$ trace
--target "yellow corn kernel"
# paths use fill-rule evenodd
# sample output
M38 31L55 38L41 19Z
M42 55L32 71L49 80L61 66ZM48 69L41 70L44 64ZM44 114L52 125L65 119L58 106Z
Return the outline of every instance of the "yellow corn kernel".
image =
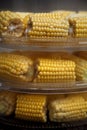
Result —
M27 95L23 94L21 94L17 96L17 100L15 113L15 117L18 118L27 120L36 121L46 122L47 119L46 114L46 96L42 95L31 95L25 94Z
M18 55L9 53L0 53L0 77L3 78L3 77L8 79L12 79L12 77L14 81L14 79L18 80L16 79L20 80L18 79L25 81L31 81L33 77L34 71L33 64L32 60L28 58L25 56Z

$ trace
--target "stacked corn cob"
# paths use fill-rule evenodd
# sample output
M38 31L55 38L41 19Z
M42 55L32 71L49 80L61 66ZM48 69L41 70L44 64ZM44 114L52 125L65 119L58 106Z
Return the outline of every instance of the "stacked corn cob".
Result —
M87 118L87 102L83 96L79 95L74 95L70 96L70 95L65 98L61 99L57 99L51 102L49 106L49 117L51 121L61 122L65 121L63 122L70 121L79 120Z
M20 17L13 12L9 11L1 11L0 14L0 32L2 32L7 29L8 24L9 26L9 20L11 19L18 18Z
M1 91L0 94L0 115L7 116L13 113L15 109L16 97L16 93L14 93L6 91Z
M78 55L80 60L78 61L77 62L77 68L76 66L77 70L76 68L77 72L76 71L77 75L77 80L82 80L87 81L87 52L80 52L79 55ZM80 71L79 72L79 70L80 70Z
M21 94L17 96L17 101L16 106L15 117L18 118L27 120L36 121L46 122L47 119L46 114L46 96L42 95L29 95L25 94L27 95L23 94Z
M56 59L50 58L52 59L48 58L49 59L44 58L40 58L39 60L38 58L37 73L36 77L34 81L35 82L54 82L69 81L75 81L75 62L74 62L71 60Z
M69 24L68 21L64 20L57 20L50 18L44 17L40 17L32 16L29 20L28 24L27 31L26 31L28 36L31 38L55 38L64 37L68 37Z
M72 11L60 11L56 12L42 13L37 13L23 12L19 12L5 11L1 11L0 14L0 23L1 23L0 27L0 31L3 37L4 36L10 36L8 35L19 37L24 36L26 34L31 37L42 37L40 38L46 37L50 37L48 38L53 37L66 37L68 36L69 24L67 20L66 21L66 17L70 14L71 14Z
M29 58L28 58L25 56L18 55L14 54L6 53L0 53L0 77L3 78L12 79L13 77L13 81L15 78L17 81L17 78L19 82L19 80L24 81L32 81L34 73L33 61Z
M73 29L73 36L77 38L82 38L87 37L87 15L85 14L74 14L76 15L72 15L69 19L71 25Z
M77 57L73 55L72 54L71 58L76 64L75 73L76 71L76 80L79 81L87 81L87 60L83 59L79 57Z
M2 35L6 36L11 35L9 36L13 35L11 36L18 36L16 37L22 36L23 30L23 24L21 20L21 17L17 14L15 12L7 11L1 11L0 14L0 31Z
M15 37L20 37L24 35L25 26L26 26L24 22L23 21L25 16L28 15L30 16L30 13L26 13L20 12L19 14L19 12L5 11L1 11L0 14L0 32L2 36L15 36L13 37L17 36Z

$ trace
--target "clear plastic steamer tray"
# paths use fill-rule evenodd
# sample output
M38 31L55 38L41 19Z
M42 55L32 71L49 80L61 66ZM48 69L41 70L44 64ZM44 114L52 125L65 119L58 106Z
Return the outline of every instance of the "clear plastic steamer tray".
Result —
M10 24L7 24L6 27L7 25L6 30L2 30L2 32L0 36L0 46L3 48L11 49L16 50L28 50L40 52L43 51L43 53L48 52L57 52L66 49L68 49L71 53L73 50L86 49L87 45L87 37L85 37L86 35L86 30L84 30L83 26L78 31L78 26L76 26L76 31L73 24L69 23L68 17L65 17L64 19L56 21L59 23L58 24L56 23L54 21L56 20L51 19L55 24L52 23L52 25L51 27L49 21L49 18L47 19L44 15L44 18L48 21L48 25L45 25L48 27L49 24L48 32L50 27L51 28L52 30L54 26L54 32L55 30L55 25L58 27L58 36L55 37L52 32L52 37L48 35L47 34L47 32L46 33L46 35L49 38L41 37L43 38L37 37L39 35L35 34L36 38L32 37L31 33L28 35L23 36L19 36L20 32L18 30L18 36L15 32L15 30L20 28L21 25L19 21L19 23L14 19L9 22L9 21L6 22ZM1 89L13 90L18 91L27 92L50 93L62 93L82 91L86 91L86 84L87 86L86 80L82 81L83 80L76 81L78 80L66 82L63 81L54 83L48 82L49 83L43 82L44 83L30 82L17 82L11 79L7 80L6 81L3 77L1 80L1 84L0 85ZM37 30L33 30L35 29L39 29L34 27L36 27L34 23L35 22L37 22L38 26L40 27L42 25L40 24L39 26L38 21L38 20L39 19L44 23L44 19L42 17L41 20L37 13L38 19L37 20L36 17L34 19L34 15L30 14L30 19L28 16L28 19L27 24L29 28L25 28L27 29L26 32L31 32L32 30L38 32ZM8 18L8 14L12 15L12 12L13 14L16 12L13 12L7 11L9 12L5 12L6 13ZM75 15L76 18L80 18L80 15L74 11ZM84 18L87 19L86 14L84 15L81 14L81 18L84 19ZM80 38L79 32L80 33L83 38ZM74 35L74 34L79 37L77 39ZM73 17L70 17L73 23ZM59 15L59 18L61 18L61 15ZM2 11L2 15L4 14L4 11L3 13ZM46 28L44 28L44 29L46 32ZM63 32L64 36L62 36L62 35ZM58 13L56 12L54 11L54 13ZM19 14L21 15L20 11ZM20 20L22 20L18 18L20 17L17 18ZM43 30L43 28L40 28L41 29ZM18 37L14 36L17 35ZM58 12L61 13L61 12L62 11ZM43 15L43 14L44 13L40 14ZM24 17L23 15L22 19ZM77 22L80 23L80 22L81 21ZM61 31L60 30L62 30L62 34ZM60 26L57 25L59 24ZM59 36L60 35L61 33L61 36ZM67 12L66 10L65 12ZM35 19L36 21L34 21ZM83 25L85 24L81 24ZM24 31L23 29L22 31ZM5 32L3 31L7 31ZM71 12L72 14L72 11ZM15 25L16 24L18 25ZM75 31L77 32L74 32ZM55 32L54 33L55 35Z
M23 82L17 81L11 78L2 78L0 75L0 90L5 90L2 92L9 91L14 92L14 94L16 93L17 95L19 94L21 95L25 93L25 97L28 93L28 96L33 94L34 96L37 95L41 96L48 95L52 97L56 95L59 96L60 99L62 93L66 98L69 93L71 97L71 105L69 111L70 109L70 115L69 115L72 120L70 121L64 122L64 120L62 120L68 117L69 116L65 116L64 118L61 119L61 115L64 114L66 114L64 112L61 114L61 108L59 112L60 116L59 122L55 121L55 117L53 121L50 121L48 114L49 114L48 109L50 110L51 109L47 108L47 118L47 122L42 123L41 121L37 122L29 120L22 120L22 118L25 117L28 110L26 106L27 100L29 98L25 98L24 103L18 102L15 104L20 103L18 108L16 110L19 110L19 116L21 117L23 117L19 119L15 118L15 109L11 114L10 116L6 116L0 115L0 123L3 125L7 125L10 129L10 127L13 128L13 127L18 128L28 129L29 128L72 128L73 126L73 129L79 126L79 127L83 125L87 125L86 105L87 99L84 95L87 91L87 81L86 79L82 81L81 79L77 80L64 82L63 80L59 82ZM36 38L34 39L26 37L14 38L16 37L2 37L1 35L0 40L0 46L5 49L12 49L12 51L17 50L28 50L33 52L36 51L36 53L41 53L41 52L46 55L45 53L49 52L53 53L50 56L55 57L54 52L56 52L67 49L71 53L74 51L78 50L82 50L82 49L86 50L87 44L87 38L74 38L70 36L66 38L56 38L44 39ZM12 106L11 105L12 101L10 103L10 96L9 98L3 95L2 101L6 103L8 106ZM80 100L76 100L78 98L75 98L73 94L75 94L75 93L79 93L76 95L81 96L80 94L81 94L85 97L84 98L80 97L82 99ZM84 71L84 69L86 65L84 64L83 66L83 60L82 61L80 65L82 65ZM72 101L74 101L76 104L75 103L76 110L73 106ZM25 115L21 115L21 110L23 110L23 111ZM34 108L34 112L38 113L37 109ZM60 107L65 109L69 107L67 106L63 107ZM18 109L21 105L22 103L22 108ZM31 119L34 118L32 113ZM6 113L9 109L9 107L8 108L6 111ZM37 66L35 66L35 69L37 69ZM34 97L33 99L32 97L33 101L35 101ZM41 116L43 116L43 113L41 113ZM34 75L36 76L39 72ZM74 99L74 100L73 100L72 95L73 95ZM7 53L3 51L2 53ZM76 59L75 61L77 63L78 63ZM77 105L80 103L81 103L81 105ZM33 105L32 107L31 111L33 109ZM16 98L17 101L18 95ZM9 99L9 103L8 101L7 99ZM68 59L68 58L69 57L65 58ZM11 96L13 96L12 93ZM60 102L59 100L58 104ZM31 104L33 103L31 102L30 102ZM80 111L79 109L80 106ZM74 118L74 122L73 120Z

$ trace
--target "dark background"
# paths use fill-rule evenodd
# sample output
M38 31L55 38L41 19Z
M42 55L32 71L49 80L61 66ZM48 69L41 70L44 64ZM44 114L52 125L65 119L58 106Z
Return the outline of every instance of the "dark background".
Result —
M74 11L83 10L87 10L87 0L0 0L0 10L6 10L21 11L29 11L38 12L42 12L54 10L64 9L67 10L76 10Z

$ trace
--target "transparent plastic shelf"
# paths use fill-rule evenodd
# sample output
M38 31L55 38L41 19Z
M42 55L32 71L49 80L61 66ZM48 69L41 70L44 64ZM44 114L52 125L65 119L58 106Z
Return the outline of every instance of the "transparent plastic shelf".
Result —
M17 92L22 93L32 93L36 94L34 93L39 94L65 94L83 92L87 92L87 82L79 81L73 82L69 82L53 83L23 83L25 82L21 83L13 82L9 81L5 81L1 80L3 81L0 80L0 90L5 90Z
M87 38L74 38L70 37L66 38L57 38L43 39L45 38L41 39L40 38L38 39L39 38L33 39L31 39L27 37L13 38L15 37L0 37L0 46L4 48L18 49L27 50L38 50L42 51L43 50L52 51L56 50L65 49L71 48L74 49L72 48L76 49L84 47L84 48L87 47Z

